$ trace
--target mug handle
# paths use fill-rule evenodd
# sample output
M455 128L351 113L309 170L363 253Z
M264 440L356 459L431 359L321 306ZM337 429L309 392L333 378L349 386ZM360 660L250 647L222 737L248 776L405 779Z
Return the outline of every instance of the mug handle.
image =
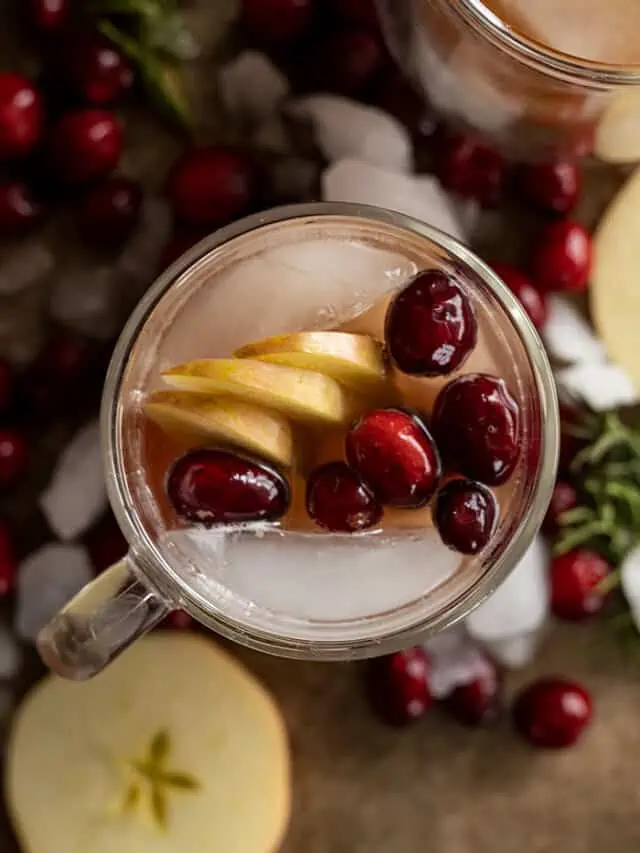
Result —
M74 680L85 680L95 676L134 641L162 621L172 608L135 567L135 562L130 554L106 570L77 594L40 632L37 638L37 648L44 663L58 675Z

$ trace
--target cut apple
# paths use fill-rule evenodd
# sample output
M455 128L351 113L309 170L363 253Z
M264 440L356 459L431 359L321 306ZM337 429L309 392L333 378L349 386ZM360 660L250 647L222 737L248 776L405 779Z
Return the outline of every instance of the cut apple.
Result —
M385 381L386 373L382 345L369 336L330 331L326 332L304 332L267 338L241 347L235 354L238 358L250 358L287 366L320 372L357 391L366 391L381 385Z
M290 814L290 761L284 722L272 699L251 674L208 639L183 634L157 632L138 641L98 677L81 685L50 676L33 689L16 712L7 747L5 766L5 794L11 818L23 850L33 853L218 853L274 853L282 841Z
M609 357L629 375L636 388L640 390L640 346L638 334L638 323L640 316L640 287L638 281L638 271L640 267L640 168L631 176L615 198L604 215L595 236L594 266L591 274L590 305L595 326L606 347Z
M280 413L233 398L211 398L187 392L171 391L158 391L150 396L144 406L145 414L167 432L179 436L192 436L194 440L219 442L243 449L283 466L289 467L293 460L293 437L289 422Z
M294 419L310 423L325 423L336 424L349 422L357 406L357 401L333 379L317 372L267 363L252 359L210 359L193 361L174 367L163 373L164 380L169 384L182 390L213 395L222 394L276 410Z
M594 152L601 159L607 162L620 164L640 161L640 93L635 88L631 87L613 94L599 121L595 135Z

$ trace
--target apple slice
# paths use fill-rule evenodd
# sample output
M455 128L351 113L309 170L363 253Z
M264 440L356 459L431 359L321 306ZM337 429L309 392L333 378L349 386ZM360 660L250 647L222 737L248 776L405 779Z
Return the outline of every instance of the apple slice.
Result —
M263 362L251 359L207 359L188 362L163 372L163 378L169 384L182 390L214 395L229 395L248 402L274 409L294 419L310 423L346 423L352 418L357 406L356 400L333 379L317 372Z
M293 460L293 437L289 422L280 413L233 398L211 398L187 392L173 391L158 391L151 395L144 405L145 414L167 432L179 436L193 436L194 440L221 442L243 449L283 466L290 467Z
M290 813L290 759L283 719L270 696L247 670L208 639L185 634L157 632L138 641L96 678L81 685L50 676L36 686L18 708L9 738L4 772L6 801L22 849L31 853L204 853L274 853L282 841Z
M599 120L595 135L594 152L598 157L606 162L619 164L636 162L640 160L640 93L634 87L613 94L609 103Z
M640 268L640 169L636 169L609 206L601 221L595 236L594 264L591 275L590 300L591 312L597 332L603 340L610 358L629 375L636 388L640 389L640 345L638 335L638 321L640 317L640 289L637 272Z
M235 352L235 357L257 359L268 362L320 372L358 391L366 391L374 389L385 381L386 371L382 346L370 336L331 331L327 332L305 332L271 337L243 346Z

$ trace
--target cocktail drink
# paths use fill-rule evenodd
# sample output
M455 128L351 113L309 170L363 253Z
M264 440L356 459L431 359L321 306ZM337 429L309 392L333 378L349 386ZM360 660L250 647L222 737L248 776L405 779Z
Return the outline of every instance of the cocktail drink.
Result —
M615 162L640 159L636 130L640 113L640 51L635 34L640 23L640 7L632 0L615 0L605 3L589 0L377 0L385 30L397 60L440 109L474 129L492 137L510 153L527 158L589 153L594 147L597 154Z
M130 557L84 592L43 633L39 647L50 665L72 678L90 675L173 607L184 607L210 628L254 647L283 655L337 659L378 654L455 622L501 581L522 555L542 520L553 484L558 430L553 379L544 352L522 309L496 276L460 244L423 224L378 209L328 204L282 209L238 223L203 242L162 277L133 316L114 354L103 409L109 487L113 508L133 548Z

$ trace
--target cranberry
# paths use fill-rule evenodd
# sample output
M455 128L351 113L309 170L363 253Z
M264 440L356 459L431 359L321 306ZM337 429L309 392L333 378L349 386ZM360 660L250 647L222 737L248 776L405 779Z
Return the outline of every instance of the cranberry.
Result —
M566 215L575 207L580 193L582 180L579 166L574 161L562 160L554 162L534 164L523 166L520 175L520 187L524 199L541 212L557 215Z
M442 540L449 548L464 554L476 554L486 546L496 527L499 511L497 500L491 491L481 484L464 479L454 479L445 484L438 492L434 509L434 521Z
M39 141L43 125L43 108L41 96L29 80L18 74L10 72L0 73L0 160L23 156L29 153Z
M380 503L393 506L413 508L425 505L434 493L441 471L439 456L433 440L426 426L419 417L397 409L392 408L375 410L366 414L349 430L346 440L346 457L349 464L370 488Z
M415 721L424 715L432 703L429 685L430 668L427 656L422 648L416 647L374 660L369 667L368 689L370 701L375 712L387 723L399 726L406 725Z
M57 44L52 56L51 66L52 72L66 90L86 104L101 106L113 103L133 85L133 73L129 64L117 47L98 32L75 29L70 31Z
M476 200L485 207L492 207L498 204L503 194L506 170L504 160L500 154L472 136L444 133L440 138L436 147L434 163L434 172L444 187L462 197Z
M592 714L592 700L586 689L578 683L560 678L550 677L537 680L522 691L517 697L513 707L513 720L518 731L533 745L545 748L564 748L575 744L590 721Z
M551 611L559 618L569 620L580 620L598 613L604 606L606 594L598 588L611 571L611 566L601 555L591 550L580 548L554 558L551 564L550 574L551 594Z
M34 195L30 187L21 180L9 180L0 182L0 237L21 235L27 232L41 221L45 210L44 206Z
M163 621L162 625L163 627L177 630L189 630L194 624L194 620L188 612L178 609L170 612Z
M492 265L494 270L521 303L534 326L538 330L542 329L547 319L548 310L545 294L535 288L531 280L513 265L499 262Z
M26 373L23 380L24 386L23 390L29 408L39 412L51 410L64 405L72 396L76 396L89 374L93 359L92 344L84 337L65 331L54 335L46 344Z
M492 725L501 715L503 708L503 700L502 695L503 679L500 672L493 662L485 658L482 670L473 680L468 683L457 686L443 701L443 706L451 716L464 725L472 727Z
M455 461L458 469L467 476L490 485L497 485L506 481L512 473L518 460L520 439L519 410L504 381L487 374L470 374L449 382L439 393L434 406L432 427L438 447L447 460Z
M330 462L315 469L310 474L307 482L306 499L307 512L317 525L329 531L352 533L370 528L378 523L382 516L382 507L369 489L351 469L344 462Z
M548 226L543 233L533 258L532 267L535 280L540 287L547 291L565 291L576 292L584 290L588 283L592 261L592 239L583 226L570 220L564 220Z
M560 526L559 522L559 518L563 513L575 508L578 504L578 493L576 489L569 481L558 480L555 485L545 519L543 524L543 528L549 535L555 535L558 531Z
M280 473L264 463L223 450L206 448L188 452L177 460L169 473L167 481L167 494L177 513L192 522L198 522L206 526L257 521L274 521L282 517L289 507L290 495L288 483Z
M61 29L68 19L70 11L70 0L28 0L28 12L29 20L32 22L36 29L42 32L50 32Z
M19 479L26 469L28 458L27 444L23 436L19 433L12 429L5 428L0 430L0 488L11 486Z
M394 299L387 310L385 325L385 336L390 356L399 370L410 375L435 376L448 374L461 366L475 346L477 338L477 324L473 308L461 285L449 275L436 270L431 270L419 273Z
M49 159L55 176L61 183L73 185L97 179L113 170L117 164L122 149L122 133L115 115L108 111L95 109L82 109L65 114L53 127L49 141Z
M316 46L313 57L309 60L315 87L329 91L352 96L359 94L373 82L383 67L384 53L380 40L375 32L365 29L351 29L333 32Z
M85 538L85 544L89 553L93 567L96 573L100 573L121 560L128 553L128 544L121 531L113 515L109 514L98 522L88 533Z
M5 359L0 359L0 412L4 411L9 408L12 400L14 380L13 371L9 363Z
M378 17L374 0L333 0L332 6L332 10L337 17L346 23L360 24L374 28L378 26Z
M79 205L76 212L77 226L85 242L91 245L102 247L115 247L122 244L134 231L139 221L142 198L142 188L138 181L121 176L107 178L92 188Z
M0 519L0 597L3 597L12 592L15 586L18 568L11 532L8 524L4 519Z
M168 192L177 217L187 223L197 226L217 227L227 223L245 212L251 203L254 191L254 170L248 159L241 154L223 146L211 146L187 150L176 163L169 179Z
M253 38L260 43L264 44L281 45L295 41L307 31L312 22L314 15L315 0L242 0L241 19L244 26Z

